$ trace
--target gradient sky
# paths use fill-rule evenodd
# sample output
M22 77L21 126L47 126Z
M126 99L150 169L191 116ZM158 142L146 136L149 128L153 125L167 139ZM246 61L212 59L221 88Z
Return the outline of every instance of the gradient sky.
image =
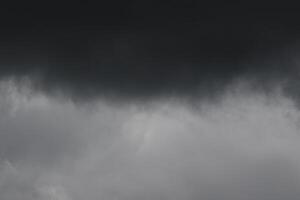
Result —
M33 6L26 2L11 8L1 8L0 19L0 200L200 200L294 200L300 197L300 134L299 87L300 81L299 60L300 16L298 6L274 2L256 1L238 3L214 2L205 5L198 1L112 1L95 4L74 2L70 4L49 2L42 2Z

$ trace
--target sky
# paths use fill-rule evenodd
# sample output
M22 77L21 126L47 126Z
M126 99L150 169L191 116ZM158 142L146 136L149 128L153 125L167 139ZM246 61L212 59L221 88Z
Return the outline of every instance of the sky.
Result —
M70 4L50 2L36 3L32 6L28 3L19 3L18 7L4 8L0 15L0 200L162 200L293 200L299 198L300 176L300 145L299 124L300 120L299 63L299 14L297 6L286 3L255 1L238 3L218 2L203 4L199 1L137 1L125 1L98 2L98 4L74 2Z

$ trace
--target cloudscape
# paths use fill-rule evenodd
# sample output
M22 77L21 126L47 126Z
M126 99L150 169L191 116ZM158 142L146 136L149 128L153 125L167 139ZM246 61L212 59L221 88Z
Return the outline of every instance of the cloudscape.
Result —
M240 3L214 2L204 5L197 1L147 1L117 1L90 3L55 4L54 2L42 4L21 3L15 9L5 9L1 12L0 29L0 199L7 200L164 200L283 200L300 199L300 134L300 96L299 39L300 15L295 5L263 2L246 2Z

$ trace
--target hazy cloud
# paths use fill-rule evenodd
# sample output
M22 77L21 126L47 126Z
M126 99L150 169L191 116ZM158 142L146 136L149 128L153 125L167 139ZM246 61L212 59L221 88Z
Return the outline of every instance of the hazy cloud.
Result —
M18 89L14 82L3 82L1 93L1 139L0 198L4 200L33 199L57 199L61 200L98 199L235 199L296 199L299 195L300 177L298 176L300 168L299 151L299 126L300 114L293 101L283 95L279 88L270 94L258 92L244 85L230 87L219 102L197 102L193 108L182 101L166 99L154 101L150 104L141 104L135 103L118 106L99 101L91 107L78 107L70 102L49 98L42 94L31 94L28 88Z

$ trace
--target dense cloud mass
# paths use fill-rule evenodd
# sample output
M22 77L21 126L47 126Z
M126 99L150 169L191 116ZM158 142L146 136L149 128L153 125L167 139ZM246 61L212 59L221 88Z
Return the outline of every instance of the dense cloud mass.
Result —
M71 4L44 2L31 6L28 2L20 3L12 9L0 9L0 200L7 200L170 200L299 200L300 172L299 144L300 96L299 45L300 15L296 6L273 2L256 1L238 3L214 2L204 5L200 1L112 0L95 5L75 2Z
M60 200L101 199L189 199L226 199L230 200L249 199L297 199L299 195L300 178L299 141L299 126L300 114L293 100L283 95L280 87L273 89L272 93L259 92L243 81L229 86L219 102L208 102L198 101L192 105L180 100L160 99L147 104L135 103L117 106L100 100L92 106L77 106L70 102L48 97L40 93L34 93L26 86L19 87L14 81L1 82L1 120L1 132L0 198L4 200L45 200L56 199Z

